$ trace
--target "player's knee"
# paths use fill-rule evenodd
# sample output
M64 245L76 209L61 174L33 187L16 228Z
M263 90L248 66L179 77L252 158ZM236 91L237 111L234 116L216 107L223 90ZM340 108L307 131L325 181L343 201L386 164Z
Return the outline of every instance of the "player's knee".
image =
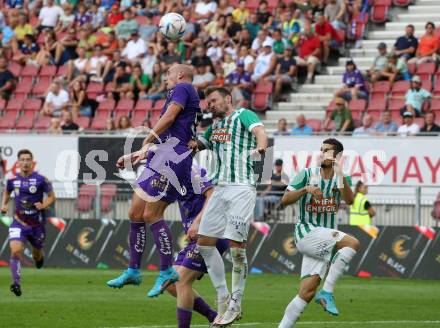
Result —
M298 293L300 297L308 303L310 303L314 297L316 292L316 290L314 289L303 289Z
M20 258L21 254L21 249L11 249L11 258Z
M142 222L143 220L143 216L142 212L138 211L134 209L130 209L129 211L129 215L130 221L135 222Z
M353 237L351 239L351 243L350 247L354 249L356 251L358 251L360 247L360 243L359 240Z

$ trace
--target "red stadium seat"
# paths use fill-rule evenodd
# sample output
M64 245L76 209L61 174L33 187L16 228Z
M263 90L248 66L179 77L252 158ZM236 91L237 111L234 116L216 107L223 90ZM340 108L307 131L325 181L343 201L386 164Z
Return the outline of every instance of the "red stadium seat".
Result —
M260 93L271 94L273 91L273 83L269 81L263 80L262 80L258 82L254 91L256 93Z
M106 93L111 92L112 92L114 88L114 83L112 82L110 82L106 84L104 90Z
M93 130L104 130L106 127L106 117L96 116L95 116L92 121L90 128Z
M422 80L422 88L427 90L429 92L433 91L432 90L432 81L429 79L424 79L426 80Z
M390 92L391 88L391 85L389 81L379 81L374 83L373 84L371 90L371 95L375 94L376 93L386 94Z
M51 82L51 77L49 76L42 76L44 77L40 77L39 79L34 85L31 91L31 92L34 96L41 97L46 93L50 86Z
M348 105L349 109L352 111L358 111L362 112L365 110L366 106L366 101L363 99L357 99L355 100L351 100Z
M25 77L30 77L34 78L34 77L38 76L39 70L39 68L34 65L26 65L21 72L20 76Z
M368 111L368 115L372 116L374 121L376 122L380 121L381 113L381 111L373 110L375 111L371 110L373 111Z
M100 101L97 110L98 111L113 111L113 110L115 107L115 100L111 99L106 99L101 102Z
M24 99L10 99L5 109L7 111L18 111L22 109L23 107Z
M166 99L162 99L158 100L154 103L153 110L162 110L164 105L166 101Z
M142 99L138 100L134 108L135 111L147 111L152 110L153 106L153 102L150 100L145 99Z
M135 19L139 25L146 25L147 21L147 17L145 16L136 16Z
M394 84L391 92L392 96L404 96L410 87L410 82L408 81L398 81L395 83Z
M54 65L46 65L42 67L39 74L40 77L50 77L51 79L56 76L57 71L57 67Z
M56 74L56 76L62 76L66 75L67 71L67 65L62 65L64 66L60 66L57 71Z
M104 90L104 85L103 83L95 82L90 82L87 87L86 92L89 93L102 93Z
M319 119L306 119L306 125L308 125L311 129L312 127L313 132L320 132L321 130L322 125L322 121Z
M398 125L402 124L403 122L401 115L399 111L392 111L391 114L392 121L393 121Z
M99 187L101 187L101 210L103 213L107 213L111 211L113 209L114 201L114 197L116 196L117 192L117 186L114 184L103 184Z
M252 103L251 105L252 109L256 110L257 111L264 111L268 109L269 105L269 94L265 93L254 93L252 97Z
M152 126L154 126L157 122L159 119L161 115L161 111L153 111L149 113L151 114L150 115L149 119Z
M418 66L417 69L416 74L420 76L423 75L433 75L435 72L436 68L436 64L432 62L426 62L428 63L423 63Z
M24 114L18 118L16 126L17 131L18 130L27 130L32 129L34 125L35 113L33 112L24 112Z
M0 118L0 129L12 129L15 125L16 120L19 112L15 110L10 110L6 112L5 112L4 116Z
M93 201L96 196L96 192L97 186L95 185L90 185L84 184L80 186L77 203L77 210L82 213L91 211L93 207Z
M17 78L20 76L22 70L22 66L19 64L15 62L11 62L8 66L8 70Z
M75 123L79 126L84 129L88 129L90 124L90 117L83 116L79 116L75 121Z
M386 109L386 103L387 105L386 98L384 97L376 97L372 99L371 99L368 106L367 111L367 112L374 111L382 111Z
M133 112L132 121L132 126L136 127L138 126L142 126L143 123L146 118L147 120L149 113L149 111L143 110L137 110Z
M0 111L3 111L5 109L6 105L6 100L1 98L0 99Z
M326 112L331 112L335 109L336 105L336 101L334 98L329 104L327 107Z
M408 66L408 70L411 75L415 75L416 69L417 69L417 65L414 63L409 63L407 64Z
M26 99L23 104L23 109L24 111L28 111L37 112L41 110L42 106L42 101L39 99Z
M36 123L35 124L35 129L39 131L45 131L49 128L51 120L51 117L46 116L42 116L40 115L37 119Z
M31 77L25 77L20 81L18 82L16 87L14 91L14 94L23 94L26 98L30 93L32 88L33 82Z
M246 8L247 8L251 11L256 11L258 9L260 2L259 0L247 0Z
M406 7L410 5L411 3L412 5L413 0L393 0L393 2L394 6L401 7Z
M433 100L432 98L431 105L431 111L436 111L440 112L440 99L438 99L434 98Z
M371 21L375 23L382 23L386 22L388 18L389 10L392 4L392 0L375 0L373 6L371 10Z
M351 113L353 120L355 120L360 121L362 116L362 112L358 111L352 111Z
M117 110L115 111L126 111L130 112L134 107L134 100L130 99L120 99L115 109Z
M440 95L440 80L438 79L437 78L435 85L434 83L434 88L432 92L435 97L439 97Z
M420 128L424 128L423 127L425 123L424 122L424 118L422 117L416 117L414 123L416 123Z
M388 105L388 110L393 111L400 111L405 105L405 100L397 99L391 99Z

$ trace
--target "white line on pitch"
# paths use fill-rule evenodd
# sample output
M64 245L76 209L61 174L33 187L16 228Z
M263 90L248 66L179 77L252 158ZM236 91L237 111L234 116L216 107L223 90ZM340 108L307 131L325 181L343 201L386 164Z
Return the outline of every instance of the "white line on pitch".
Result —
M318 325L322 324L331 325L374 325L381 324L379 325L398 324L409 324L419 326L419 325L436 324L440 324L440 320L430 321L424 320L426 321L400 320L392 320L388 321L330 321L311 321L299 322L295 325ZM234 324L233 327L259 326L268 325L276 325L279 323L257 322L249 323ZM120 327L118 328L175 328L175 325L146 325L142 326L138 326ZM207 327L207 324L200 324L191 326L195 328L198 327ZM103 327L106 328L111 328L109 327Z

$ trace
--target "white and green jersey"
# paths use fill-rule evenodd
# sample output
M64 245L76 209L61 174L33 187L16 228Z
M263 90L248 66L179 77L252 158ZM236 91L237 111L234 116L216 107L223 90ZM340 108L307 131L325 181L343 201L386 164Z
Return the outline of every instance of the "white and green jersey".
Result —
M256 148L256 139L252 131L253 128L263 124L255 113L244 108L240 108L224 118L214 123L208 128L203 136L199 140L203 143L206 148L213 150L216 158L216 174L214 180L215 184L234 184L255 185L254 168L254 161L250 156L250 151Z
M321 171L320 167L302 169L292 180L288 185L287 190L298 190L307 186L315 186L320 188L323 194L322 198L316 198L312 195L308 193L304 195L298 200L299 204L299 219L295 227L295 236L296 240L300 240L308 233L316 227L321 227L337 229L337 215L341 199L341 194L338 188L336 176L325 180L321 175ZM351 180L349 176L346 176L347 183L351 186Z

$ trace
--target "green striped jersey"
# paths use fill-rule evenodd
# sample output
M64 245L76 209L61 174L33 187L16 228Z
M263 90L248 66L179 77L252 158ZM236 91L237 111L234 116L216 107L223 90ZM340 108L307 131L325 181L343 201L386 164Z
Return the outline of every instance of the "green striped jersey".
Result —
M252 132L253 127L263 125L257 115L253 112L244 108L241 108L236 110L229 115L222 119L217 121L210 126L200 140L207 148L213 150L216 158L216 174L214 180L215 184L236 184L255 185L254 166L254 161L250 156L250 151L256 148L256 139Z
M299 219L295 227L295 236L297 240L301 239L315 227L324 227L333 229L337 229L337 215L341 199L341 194L338 188L337 178L333 176L329 179L324 179L321 175L321 171L320 167L302 169L292 180L286 190L298 190L310 185L319 187L323 194L322 198L317 198L308 193L302 196L299 200ZM351 186L351 181L350 177L346 176L347 183Z

